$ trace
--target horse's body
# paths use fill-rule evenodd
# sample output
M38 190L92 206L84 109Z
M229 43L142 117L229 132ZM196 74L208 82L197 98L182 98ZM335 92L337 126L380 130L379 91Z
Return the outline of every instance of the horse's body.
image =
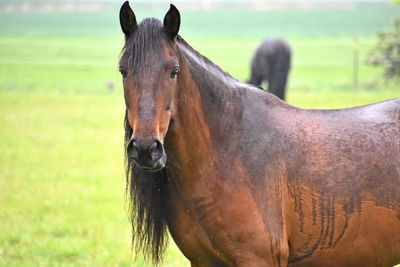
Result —
M289 262L296 266L386 266L400 262L400 177L400 133L400 99L353 109L332 111L302 110L289 106L269 95L259 95L255 97L252 90L236 88L243 91L242 97L243 121L216 139L226 139L231 147L222 145L214 150L216 163L208 158L206 167L194 173L200 173L199 182L192 190L182 190L188 195L182 198L173 183L170 189L175 195L172 206L176 208L168 222L172 235L187 257L193 262L198 258L207 263L203 266L222 265L222 260L217 261L218 250L212 247L229 248L220 255L229 255L228 260L237 257L244 266L262 266L270 264L285 266ZM187 183L193 183L193 168L189 167L182 177L191 177ZM265 114L255 119L253 114ZM210 166L218 166L216 170L209 170ZM209 254L214 254L214 261L209 259ZM195 214L201 214L202 220L197 219ZM254 102L258 102L258 106L254 109ZM197 250L193 247L207 248ZM188 203L179 205L175 202Z
M121 63L127 109L126 124L126 139L128 158L128 185L133 202L132 221L134 240L137 246L152 254L154 260L158 261L164 245L164 227L167 227L177 245L193 266L319 266L389 266L400 262L400 99L355 108L338 110L305 110L288 105L271 94L237 81L195 51L177 35L180 20L178 11L172 6L164 21L164 27L156 19L147 19L138 25L127 3L121 8L121 25L127 39ZM143 55L137 54L139 48L148 49L149 53ZM164 146L169 156L167 161Z
M287 80L291 65L291 48L287 41L279 38L270 38L264 40L257 48L251 60L251 75L249 83L259 87L264 81L268 82L268 91L279 97L280 99L285 100L285 95Z

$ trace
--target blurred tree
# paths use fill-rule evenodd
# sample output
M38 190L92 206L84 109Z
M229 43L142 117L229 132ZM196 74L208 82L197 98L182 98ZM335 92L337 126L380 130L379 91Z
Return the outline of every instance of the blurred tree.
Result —
M400 79L400 18L395 18L393 24L395 29L391 29L378 32L378 43L369 57L368 62L375 65L383 65L385 68L385 77L388 79L397 78L395 79ZM400 0L395 0L399 2Z

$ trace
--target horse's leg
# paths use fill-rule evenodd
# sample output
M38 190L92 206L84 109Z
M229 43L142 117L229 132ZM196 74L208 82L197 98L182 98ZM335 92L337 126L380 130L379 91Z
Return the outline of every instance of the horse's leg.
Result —
M282 57L276 60L272 70L268 81L269 86L268 90L272 93L278 97L283 100L285 100L285 94L288 75L290 68L290 58Z

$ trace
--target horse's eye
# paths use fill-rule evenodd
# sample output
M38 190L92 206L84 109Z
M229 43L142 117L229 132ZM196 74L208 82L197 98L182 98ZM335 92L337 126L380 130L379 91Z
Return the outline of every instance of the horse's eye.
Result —
M124 79L125 78L127 77L127 70L125 68L121 67L120 66L119 71Z
M173 79L174 79L179 72L179 67L174 67L171 72L170 74L170 78Z

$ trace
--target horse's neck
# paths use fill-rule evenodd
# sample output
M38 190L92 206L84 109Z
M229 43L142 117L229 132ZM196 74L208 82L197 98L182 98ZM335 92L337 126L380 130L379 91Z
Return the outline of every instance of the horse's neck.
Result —
M243 86L244 84L234 78L227 73L223 71L220 67L216 65L189 46L184 44L179 44L179 49L181 54L184 58L190 69L192 79L195 81L201 91L202 92L213 93L213 97L220 97L225 96L235 90L239 87Z
M180 80L178 114L167 140L167 149L173 154L170 158L170 168L175 169L177 176L178 183L185 184L190 187L188 180L192 183L195 179L201 183L214 183L217 173L213 166L217 164L217 149L219 142L229 134L229 129L239 115L241 107L239 89L235 88L239 82L225 74L217 67L207 62L187 48L182 48L182 54Z
M186 72L185 83L182 93L181 99L196 98L200 103L205 117L214 134L218 134L220 124L226 123L226 115L233 119L240 114L242 95L247 91L242 89L245 85L232 77L210 61L191 48L183 44L180 44L181 57L183 57L181 64L183 64ZM187 88L193 89L191 92ZM216 125L218 127L212 127ZM226 133L220 133L226 135Z

